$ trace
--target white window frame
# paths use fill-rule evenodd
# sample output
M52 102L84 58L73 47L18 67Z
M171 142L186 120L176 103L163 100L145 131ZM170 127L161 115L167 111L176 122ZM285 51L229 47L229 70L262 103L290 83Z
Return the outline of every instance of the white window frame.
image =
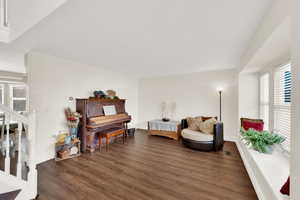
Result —
M5 93L5 85L0 83L0 87L2 90L1 89L2 93L1 91L2 95L2 99L0 100L2 100L2 104L5 105L5 95L4 97Z
M259 80L260 92L259 97L260 95L259 103L260 103L259 107L259 111L260 119L263 119L264 121L264 128L265 130L269 130L271 129L270 122L270 108L271 110L270 101L271 103L270 94L270 84L271 74L267 72L260 75ZM267 82L263 83L268 87L265 91L262 90L263 78L266 78ZM264 107L268 109L265 109L269 112L263 112ZM264 97L265 95L266 97L266 98Z
M272 132L278 133L277 129L276 131L275 128L275 124L276 122L274 120L275 116L274 113L275 105L274 92L275 84L274 86L275 78L275 74L278 69L279 68L283 66L290 65L291 65L292 68L292 65L290 60L286 60L282 62L272 66L268 67L258 73L258 79L265 74L269 73L269 131ZM282 152L285 156L289 157L290 155L289 148L287 148L286 149L285 144L282 145ZM259 101L258 108L260 112L261 106L260 101L261 89L259 86Z
M25 84L9 84L9 95L10 99L9 97L10 100L9 105L12 110L14 110L13 105L14 100L24 100L26 101L25 110L26 111L19 111L22 112L27 112L28 110L28 101L27 94L28 96L27 92L28 93L27 85ZM13 88L16 87L24 87L26 91L26 96L24 97L13 97Z
M286 140L282 145L283 149L288 152L290 152L290 148L291 130L291 111L292 113L291 106L291 102L287 103L285 102L281 102L285 97L284 95L284 83L281 82L286 80L284 80L276 79L275 77L279 72L280 74L280 70L286 67L292 67L290 62L279 66L274 69L273 80L274 84L272 89L273 91L273 96L270 98L273 98L273 106L272 110L273 124L273 130L275 133L282 134L285 138L286 136ZM285 122L281 119L282 120L275 119L281 115L281 116L288 115L288 113L290 118L285 120ZM276 123L277 120L279 121L284 125L281 130L277 127ZM283 91L277 91L282 89ZM277 88L280 87L280 89ZM279 95L278 92L280 93Z

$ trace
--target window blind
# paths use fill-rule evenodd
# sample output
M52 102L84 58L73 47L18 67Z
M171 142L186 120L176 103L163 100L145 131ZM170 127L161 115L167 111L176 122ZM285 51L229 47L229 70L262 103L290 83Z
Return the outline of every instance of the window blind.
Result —
M269 130L269 74L265 74L260 77L260 119L263 119L264 121L264 128L265 130Z
M291 65L289 64L277 68L274 74L274 128L274 132L279 134L285 137L286 139L284 143L282 145L285 150L290 151L290 143L291 121L291 96L292 82Z

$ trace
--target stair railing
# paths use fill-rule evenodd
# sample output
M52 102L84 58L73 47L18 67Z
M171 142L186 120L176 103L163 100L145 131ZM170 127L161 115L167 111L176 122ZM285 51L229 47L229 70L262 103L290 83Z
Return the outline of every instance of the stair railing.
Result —
M0 111L4 117L5 126L2 125L1 138L1 152L6 152L1 155L5 157L4 162L4 173L11 176L11 162L12 154L17 155L16 164L16 179L25 182L27 191L33 199L37 194L37 174L35 156L35 122L36 118L35 116L35 112L28 113L27 115L22 115L1 104L0 105ZM26 157L26 165L28 169L27 180L22 179L22 172L24 172L24 159L21 157L25 155ZM12 125L12 122L18 126L13 130L9 127ZM28 149L25 153L22 149ZM21 169L23 165L23 170Z

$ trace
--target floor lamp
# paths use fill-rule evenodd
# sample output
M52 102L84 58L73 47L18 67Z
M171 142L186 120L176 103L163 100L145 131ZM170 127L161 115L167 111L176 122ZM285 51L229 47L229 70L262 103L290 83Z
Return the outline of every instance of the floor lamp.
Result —
M219 109L220 113L219 114L219 119L221 123L222 120L222 90L219 90Z

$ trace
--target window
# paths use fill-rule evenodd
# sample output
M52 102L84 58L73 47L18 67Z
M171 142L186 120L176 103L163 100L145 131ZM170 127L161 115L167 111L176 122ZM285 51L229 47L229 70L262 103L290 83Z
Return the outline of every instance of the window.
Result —
M269 130L269 74L265 74L260 77L260 118L264 120L264 128L265 130Z
M274 118L274 132L278 133L286 138L286 140L283 144L284 150L285 148L288 152L290 149L290 143L291 121L291 96L292 82L291 65L290 64L277 68L274 74L274 108L273 112Z
M4 104L4 85L2 84L0 84L0 104Z
M10 88L10 94L11 98L10 106L14 111L19 112L25 112L27 107L26 102L26 86L24 85L11 85Z

